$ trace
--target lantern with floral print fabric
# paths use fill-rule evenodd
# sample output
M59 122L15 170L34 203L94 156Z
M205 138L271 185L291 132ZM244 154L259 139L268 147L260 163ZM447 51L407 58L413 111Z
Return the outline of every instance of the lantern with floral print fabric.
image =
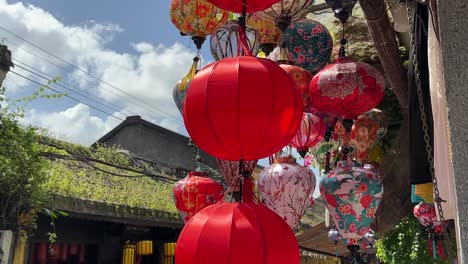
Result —
M264 10L269 7L281 0L207 0L216 6L224 10L230 11L236 13L242 13L244 10L248 13L253 13Z
M347 245L357 245L359 239L362 239L367 232L375 216L376 211L380 203L383 192L383 187L378 175L370 165L362 166L349 160L338 162L338 167L333 170L322 179L320 185L320 191L337 229Z
M284 32L283 38L291 58L295 65L305 69L312 73L316 73L328 63L333 47L333 42L332 37L327 28L322 24L316 21L308 19L303 19L291 24Z
M293 230L295 230L307 208L310 204L311 197L315 189L316 182L314 173L307 167L301 166L297 164L295 159L290 156L278 158L276 158L274 163L266 168L259 174L258 185L258 189L264 202L267 207L275 212L283 218Z
M363 114L376 122L378 126L377 135L377 140L381 140L386 134L388 129L388 119L386 114L380 110L376 108L373 109Z
M170 18L175 27L185 34L191 36L197 46L197 49L200 49L206 37L222 26L227 22L229 15L227 11L222 10L205 0L171 0L170 7Z
M327 142L324 138L314 146L309 149L309 153L313 155L319 166L320 172L324 171L326 173L332 169L333 165L340 157L339 152L339 148L342 143L341 139L338 135L333 132L331 132Z
M308 109L311 105L309 95L309 85L311 80L313 76L311 73L304 69L300 67L294 65L288 64L280 64L279 66L287 73L298 89L299 89L302 96L303 101L304 105L304 109Z
M282 32L276 27L274 23L255 14L248 14L247 17L246 24L254 30L256 31L260 39L260 48L267 56L276 46L281 36Z
M363 240L368 247L373 248L374 245L376 241L376 236L374 231L370 229L369 230L365 235L364 234Z
M345 119L354 119L378 105L383 100L385 84L384 79L378 70L366 63L355 61L348 57L340 57L332 64L328 65L315 75L310 84L310 96L313 107L319 111L327 113Z
M238 56L238 46L241 35L240 30L239 32L240 27L237 21L229 20L224 26L216 30L210 37L210 48L212 55L215 60L219 60L225 58L231 57ZM260 41L257 32L253 29L247 26L245 30L245 35L249 50L251 54L257 54L259 49Z
M239 185L237 181L241 175L241 171L239 169L240 161L234 161L219 159L217 159L218 167L219 172L222 174L230 190L229 191L239 191ZM247 171L250 176L255 168L257 164L257 159L252 161L243 161L243 166L242 170Z
M301 157L304 158L308 151L310 147L314 146L322 140L325 132L325 125L321 119L321 118L313 114L309 113L303 113L303 119L301 123L300 127L297 133L290 143L292 147L296 148Z
M434 204L424 203L419 203L419 204L415 206L413 210L413 214L423 226L428 227L432 227L438 222L437 218L436 211Z
M195 214L202 209L223 200L224 193L223 188L221 184L214 180L205 176L202 172L190 172L188 176L176 183L173 189L174 200L181 217L185 223Z
M291 23L304 18L310 11L313 6L314 0L281 0L281 1L264 10L257 13L260 16L274 22L283 32Z

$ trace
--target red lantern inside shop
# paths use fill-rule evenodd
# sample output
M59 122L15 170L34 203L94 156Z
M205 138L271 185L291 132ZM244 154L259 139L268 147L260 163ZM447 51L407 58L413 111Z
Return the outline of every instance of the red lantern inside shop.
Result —
M384 90L385 86L384 79L380 72L376 69L368 64L356 61L348 57L339 57L334 63L327 66L315 75L310 84L310 95L312 106L319 111L327 113L345 119L355 119L361 114L372 109L380 103L384 96ZM344 122L348 132L351 130L352 122Z
M303 107L300 93L284 70L270 60L247 56L226 58L209 65L200 71L192 80L185 100L184 113L184 121L188 132L193 141L202 149L215 157L227 160L255 160L263 158L277 152L283 147L289 143L299 127L302 117Z
M225 0L207 0L219 8L229 11L237 13L241 13L245 10L248 13L253 13L264 10L281 0Z
M252 183L246 179L243 187L244 203L233 203L225 202L210 206L197 213L186 225L182 231L177 242L176 255L176 263L191 264L257 264L261 263L276 264L299 264L300 260L298 244L293 232L283 219L263 205L252 203Z
M185 223L200 210L208 206L216 203L222 200L224 195L223 188L221 184L207 177L206 178L202 172L190 172L188 176L176 183L173 189L174 199L178 210Z

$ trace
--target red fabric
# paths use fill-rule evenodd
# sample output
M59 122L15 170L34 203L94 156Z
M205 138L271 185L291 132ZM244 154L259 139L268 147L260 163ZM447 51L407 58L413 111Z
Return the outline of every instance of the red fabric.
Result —
M43 242L36 244L36 262L34 263L42 264L46 264L47 260L47 256L48 246L46 242Z
M61 244L60 244L55 243L51 245L52 250L48 250L48 263L52 264L59 263L61 255L61 251L62 247Z
M314 76L310 84L309 96L313 107L319 111L327 113L338 117L354 119L361 114L370 110L378 105L382 100L384 96L384 86L385 88L384 78L378 70L368 64L355 61L352 58L338 58L334 63L329 65L324 68Z
M325 132L326 128L324 123L321 118L313 114L309 113L304 113L302 121L299 129L296 135L295 135L290 143L291 146L295 148L299 151L307 151L310 147L314 146L323 139Z
M202 176L202 173L198 172L190 172L187 177L177 182L173 189L174 199L178 210L185 223L195 214L202 209L217 202L222 201L224 193L222 185L210 178Z
M223 59L207 66L198 73L191 82L186 96L183 115L186 128L193 141L202 149L215 157L227 160L255 160L263 158L278 151L283 147L288 144L297 131L301 122L303 109L301 95L287 74L275 63L269 60L248 56Z
M68 244L63 244L62 247L61 252L61 256L60 260L62 261L66 261L68 257Z
M275 213L264 206L251 203L220 203L206 208L199 212L186 224L179 237L176 250L176 264L183 264L300 264L299 250L296 238L287 224Z
M242 13L243 9L243 0L208 0L209 2L213 4L219 8L229 11L237 13ZM260 11L262 11L270 7L274 4L279 2L281 0L246 0L246 12L249 13L254 13Z
M310 108L311 106L309 94L309 86L311 81L313 77L312 73L300 67L292 65L286 64L280 64L280 66L289 76L293 82L299 90L302 96L304 106L304 110Z
M84 264L86 260L85 259L86 254L85 249L86 251L86 246L83 242L81 245L80 243L80 247L79 262L80 264Z

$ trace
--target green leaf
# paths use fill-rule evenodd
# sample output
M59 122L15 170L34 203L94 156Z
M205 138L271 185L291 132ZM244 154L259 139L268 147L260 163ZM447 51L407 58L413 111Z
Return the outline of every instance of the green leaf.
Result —
M334 146L333 144L325 144L323 145L318 149L317 154L318 155L324 154L330 151Z

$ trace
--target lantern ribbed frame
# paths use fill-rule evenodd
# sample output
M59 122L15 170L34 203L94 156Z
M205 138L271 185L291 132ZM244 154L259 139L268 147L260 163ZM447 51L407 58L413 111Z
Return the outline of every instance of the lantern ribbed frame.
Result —
M257 15L264 18L274 22L278 27L280 23L287 23L284 25L288 26L291 23L299 20L305 18L307 14L311 12L315 0L281 0L281 1L264 10L256 13Z
M326 129L325 125L321 118L313 114L309 113L304 113L302 121L299 129L296 135L295 135L290 143L291 146L297 149L298 152L306 151L307 152L309 148L314 146L322 140L324 136Z
M217 61L224 58L239 56L238 52L239 38L239 24L235 21L229 20L224 26L216 30L210 37L210 48L213 58ZM247 26L245 32L250 53L254 55L258 53L260 42L259 36L255 30Z

